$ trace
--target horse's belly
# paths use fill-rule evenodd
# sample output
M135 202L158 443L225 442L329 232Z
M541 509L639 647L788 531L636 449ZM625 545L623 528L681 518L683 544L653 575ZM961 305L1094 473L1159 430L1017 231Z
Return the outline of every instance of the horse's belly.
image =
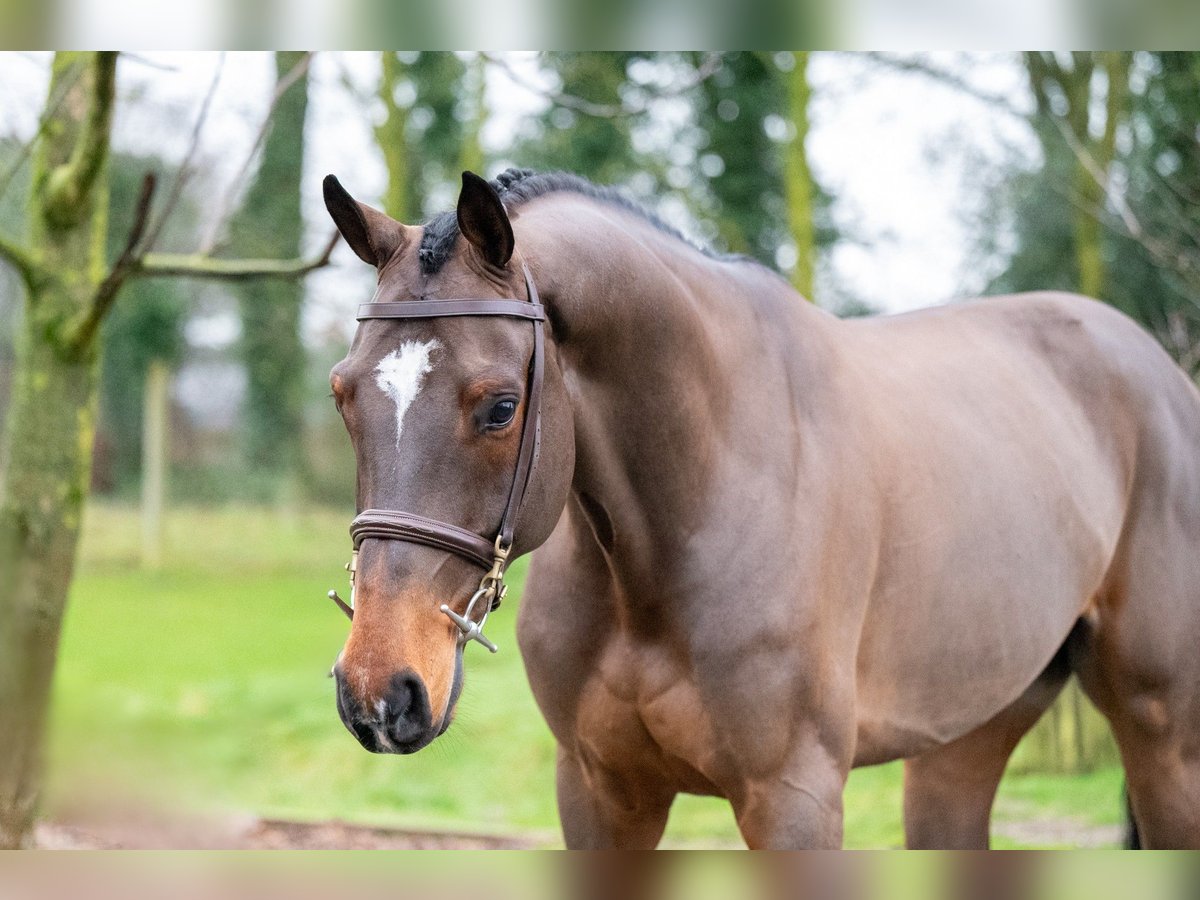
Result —
M1062 478L1062 472L1101 472L1101 464L1082 449L1049 470L1034 472L1042 462L1017 453L1005 458L1006 465L963 466L958 480L953 465L943 463L940 486L912 499L905 522L894 530L881 552L880 566L859 646L856 695L859 730L859 757L865 762L911 755L969 732L1015 700L1042 672L1100 587L1120 535L1123 499L1118 479L1104 474Z

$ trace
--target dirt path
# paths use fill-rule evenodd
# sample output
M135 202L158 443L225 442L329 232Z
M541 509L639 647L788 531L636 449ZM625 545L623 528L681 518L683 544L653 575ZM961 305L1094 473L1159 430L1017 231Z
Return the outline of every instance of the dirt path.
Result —
M1019 821L1006 821L993 823L993 833L1024 845L1089 849L1123 847L1124 829L1121 825L1094 825L1068 817L1058 817Z
M125 849L370 850L446 850L527 849L546 844L533 838L452 832L421 831L365 827L336 821L309 823L251 819L219 825L190 823L186 825L138 822L94 824L41 823L36 832L37 846L42 849Z
M113 825L42 823L37 830L37 847L44 849L141 849L358 850L451 850L528 849L556 845L554 836L513 836L442 831L423 831L366 827L335 821L304 823L270 820L250 820L221 827L171 826L136 824ZM1088 848L1120 847L1123 835L1120 825L1092 825L1068 817L997 822L993 834L1025 845Z

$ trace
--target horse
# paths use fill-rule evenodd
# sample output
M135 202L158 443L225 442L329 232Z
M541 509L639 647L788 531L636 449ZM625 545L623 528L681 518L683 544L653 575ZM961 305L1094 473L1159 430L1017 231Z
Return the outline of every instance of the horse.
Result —
M327 209L350 247L379 277L346 357L331 370L331 387L357 456L357 527L352 629L334 667L339 715L366 750L414 753L449 728L463 683L463 652L500 596L507 561L535 550L518 612L517 637L532 692L557 744L556 793L567 848L653 848L660 840L674 796L683 792L726 798L749 848L836 848L843 839L842 791L850 769L904 759L904 826L908 847L986 848L993 797L1010 754L1072 676L1112 725L1140 838L1149 847L1200 847L1200 393L1149 334L1109 305L1073 294L1035 293L971 300L895 315L842 320L805 301L779 274L754 261L703 250L620 193L569 174L509 170L490 182L466 172L455 209L412 227L354 200L332 175L323 184Z

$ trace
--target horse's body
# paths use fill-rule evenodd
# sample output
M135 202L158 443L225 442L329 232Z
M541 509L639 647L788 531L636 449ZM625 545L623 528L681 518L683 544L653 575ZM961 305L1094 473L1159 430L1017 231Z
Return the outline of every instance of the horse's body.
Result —
M559 189L526 200L511 211L512 231L549 310L555 367L569 406L575 455L565 512L533 562L519 613L519 640L535 695L559 744L558 800L568 846L653 846L678 791L728 797L750 846L833 846L841 840L841 789L851 766L906 760L906 823L910 845L985 845L991 800L1009 753L1073 672L1115 727L1143 840L1158 846L1200 846L1200 393L1147 335L1113 309L1083 297L1043 294L981 300L898 316L842 321L804 302L777 276L753 263L706 257L637 214L594 197Z

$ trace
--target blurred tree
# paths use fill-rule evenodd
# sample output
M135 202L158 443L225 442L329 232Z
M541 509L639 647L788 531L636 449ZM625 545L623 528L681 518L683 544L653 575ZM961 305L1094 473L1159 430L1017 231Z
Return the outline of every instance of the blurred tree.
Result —
M412 223L419 220L420 204L417 197L417 184L413 172L415 161L408 140L408 117L410 104L403 102L402 93L411 86L405 64L397 51L381 51L381 69L378 94L384 109L384 116L374 130L376 140L383 155L387 177L387 182L383 199L383 209L389 215L402 222Z
M303 287L298 281L274 280L249 282L238 287L243 330L241 348L248 379L243 428L248 462L254 470L272 475L276 486L292 496L303 485L303 400L305 353L300 327ZM245 256L289 258L300 255L302 228L300 205L309 54L301 52L276 52L275 57L276 77L273 115L263 143L259 166L239 208L229 224L229 243Z
M1200 140L1200 52L1158 52L1137 54L1140 86L1132 101L1131 149L1125 161L1126 182L1120 197L1126 208L1124 216L1116 212L1105 221L1114 227L1113 302L1152 330L1165 347L1193 377L1200 376Z
M707 185L713 196L713 210L722 244L732 252L751 255L770 266L776 265L776 251L788 237L788 206L785 199L784 156L767 132L767 120L771 116L778 127L786 128L787 84L769 55L745 51L725 54L721 69L700 84L698 92L697 121L708 137L702 146L701 171L707 173Z
M1012 229L1016 246L989 289L1007 291L1051 288L1089 292L1120 308L1149 328L1187 371L1200 375L1200 220L1195 212L1200 194L1200 159L1195 135L1200 131L1200 54L1164 52L1129 54L1100 53L1089 64L1072 55L1069 75L1067 59L1055 57L1052 65L1042 53L1025 57L1026 66L1042 86L1033 124L1042 148L1043 162L1033 169L1015 169L1003 175L981 228L991 231ZM1090 70L1101 85L1113 78L1114 91L1094 89L1083 113L1080 79ZM1067 100L1063 80L1075 96L1074 106Z
M95 461L98 471L93 472L94 485L129 487L141 476L143 397L146 374L153 360L174 368L184 348L182 329L187 310L187 292L177 280L149 279L134 281L125 288L126 299L113 307L102 328L103 358L100 380L100 403L97 434L106 451ZM113 154L110 175L110 213L107 234L107 260L116 260L133 225L140 180L146 172L164 173L161 160ZM194 223L194 213L176 208L175 220L188 216Z
M1101 216L1116 151L1116 134L1128 115L1130 53L1109 51L1100 53L1078 52L1063 54L1052 52L1028 52L1023 56L1037 111L1034 123L1048 166L1064 166L1056 160L1061 156L1070 161L1072 201L1073 242L1078 291L1091 297L1105 297L1105 267ZM1096 97L1103 90L1103 103Z
M797 51L792 55L791 72L787 76L787 113L791 127L785 150L785 187L788 204L788 224L796 250L796 262L792 280L798 291L810 301L815 301L814 282L816 259L816 236L814 198L816 191L808 161L806 144L809 128L808 112L810 89L807 72L809 51Z
M810 93L807 52L755 53L724 53L722 67L710 78L700 81L696 117L707 138L701 142L699 167L713 200L709 211L717 222L719 238L727 249L753 256L767 265L788 271L797 290L809 300L815 299L814 280L818 251L842 239L832 221L831 197L818 186L808 165L806 146Z
M409 132L410 146L419 148L416 185L420 202L417 219L421 220L437 212L456 195L463 158L474 158L464 147L464 124L473 114L474 91L466 87L467 66L461 57L451 52L427 52L419 53L410 67L415 89L415 97ZM454 185L454 192L436 204L438 209L430 208L431 198L439 185Z
M332 242L316 260L212 259L203 255L150 254L162 218L147 230L155 179L145 178L128 240L110 269L104 264L108 217L108 165L116 81L117 53L59 52L53 57L47 100L33 144L26 243L0 236L0 258L19 273L26 295L17 340L14 382L0 450L0 609L0 848L23 847L30 841L39 788L44 727L63 614L72 575L93 447L99 345L97 334L126 280L138 274L242 279L265 276L296 278L327 262Z
M639 199L651 203L673 195L681 198L697 219L712 224L712 235L720 248L754 256L769 266L790 269L794 281L811 300L817 248L839 239L830 214L830 198L814 183L805 152L809 95L806 53L625 53L548 53L541 56L541 66L556 77L550 88L526 83L549 99L549 106L518 147L517 159L535 168L573 170L599 183L636 184ZM679 116L681 105L690 106L690 115ZM510 76L522 80L507 65Z
M482 154L477 135L484 116L482 62L470 69L456 53L441 51L384 51L381 55L381 76L378 95L384 106L384 117L374 131L387 170L387 185L383 200L384 211L401 222L418 223L435 211L427 207L430 193L439 186L457 182L461 168L483 169Z
M13 268L0 265L0 433L7 415L15 357L15 343L20 321L22 293L20 276ZM25 201L28 191L24 168L15 168L22 150L19 143L11 138L0 139L0 240L21 241L25 235Z
M458 168L480 174L484 173L486 161L481 139L482 130L487 118L486 91L486 62L482 54L476 54L469 66L465 69L463 78L464 98L455 117L462 122L462 137Z
M651 54L624 52L552 52L541 54L540 61L543 69L553 74L557 81L549 108L538 118L536 131L521 143L517 155L522 166L548 171L559 170L574 172L601 184L621 184L643 166L633 147L632 133L643 117L638 111L625 112L622 108L622 98L630 83L628 68L635 59L646 58ZM565 104L561 98L572 98L572 105Z

